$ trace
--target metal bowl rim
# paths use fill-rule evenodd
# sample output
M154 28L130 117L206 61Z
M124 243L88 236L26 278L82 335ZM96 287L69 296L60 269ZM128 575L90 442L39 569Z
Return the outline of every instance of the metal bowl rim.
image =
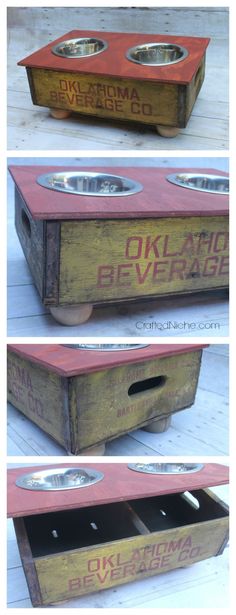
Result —
M110 173L94 172L90 171L86 172L80 171L72 172L74 171L62 171L58 172L54 172L39 175L36 179L37 183L41 186L48 189L72 195L88 196L101 197L125 197L133 195L143 191L143 185L135 180L131 178ZM92 179L101 176L122 180L131 184L130 190L122 192L92 192L82 191L76 190L70 191L64 188L48 185L47 180L50 176L51 177L57 175L62 175L70 179L75 176L84 177L88 176Z
M90 347L85 347L87 346L82 344L78 345L71 345L63 344L63 346L73 348L71 349L78 350L83 350L105 352L112 352L127 351L136 350L136 349L148 347L151 344L136 344L132 345L127 344L128 348L98 348L91 344Z
M186 59L189 54L188 50L184 47L175 43L167 42L156 42L149 42L142 44L138 44L128 49L126 53L126 57L128 60L143 66L157 66L155 67L164 66L169 66L180 62ZM181 57L175 60L168 62L153 63L151 62L142 62L138 60L131 57L131 53L138 49L142 50L142 48L148 46L151 48L153 46L159 46L166 47L171 46L179 49L182 53Z
M108 44L105 40L98 38L100 39L98 39L94 37L78 37L80 38L67 39L58 43L51 48L51 52L55 55L59 56L60 58L69 60L72 59L81 59L93 56L103 52L104 51L108 48ZM81 55L63 55L56 50L62 45L65 44L74 43L80 41L80 42L89 41L89 40L93 40L97 42L102 43L103 47L97 51L92 53L89 53Z
M207 174L201 173L188 173L190 172L185 173L183 169L183 172L176 173L170 174L166 176L166 180L175 185L181 188L186 188L192 190L208 193L223 195L229 195L229 190L228 192L215 190L211 190L187 185L176 180L182 175L189 178L189 179L200 178L212 179L213 180L218 179L222 179L229 183L229 176L220 175L205 173Z
M159 471L151 471L139 469L136 467L134 467L138 465L137 463L135 464L128 464L128 468L134 471L141 473L157 475L179 475L186 474L195 473L203 469L204 468L204 464L200 463L194 464L195 468L191 470L187 470L180 472L173 472L169 471L165 472ZM171 465L181 465L176 462ZM167 462L169 466L171 462ZM163 463L164 464L159 464L156 465L166 465ZM182 465L188 465L188 463L186 463ZM147 466L150 464L142 464ZM189 465L194 465L190 463L189 463Z
M86 468L71 466L73 467L61 468L49 468L46 470L40 470L33 472L22 474L16 479L15 483L18 487L29 490L36 491L60 491L76 489L84 487L88 487L100 481L104 478L104 474L100 471L93 469L85 467ZM27 479L39 476L45 477L49 478L51 474L52 475L74 471L79 471L79 470L90 473L92 471L96 479L92 483L71 486L55 487L51 487L47 489L41 488L38 486L34 488L26 485L25 482Z

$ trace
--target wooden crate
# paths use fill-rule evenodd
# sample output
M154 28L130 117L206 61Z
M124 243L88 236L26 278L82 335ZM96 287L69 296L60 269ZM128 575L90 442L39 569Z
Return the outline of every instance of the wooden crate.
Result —
M70 170L65 168L12 166L10 170L16 186L16 228L21 244L43 304L49 308L56 319L64 324L77 324L89 318L93 305L124 302L228 287L228 194L216 194L187 189L170 183L165 177L173 173L195 171L191 169L164 169L120 168L106 169L105 172L126 177L141 184L143 188L140 192L127 196L102 196L68 194L45 188L37 183L37 178L42 174ZM221 172L206 169L197 169L198 173L226 176ZM104 173L104 169L96 169L96 173ZM70 320L70 314L74 314L74 320Z
M192 564L222 553L228 539L228 507L205 487L228 483L228 468L215 464L207 464L195 474L156 476L136 473L123 464L96 464L95 468L104 473L104 479L95 485L82 489L53 492L28 491L16 486L15 480L27 470L20 468L8 471L8 516L13 517L18 544L33 606L42 606L118 585ZM28 467L27 472L40 469Z
M133 121L156 125L159 133L164 136L175 136L187 123L204 79L206 49L209 43L209 38L162 35L116 33L72 30L19 62L19 65L26 66L33 104L49 107L53 116L59 118L67 117L73 111L83 114L113 119ZM176 63L157 66L138 64L127 59L127 51L137 45L160 43L177 45L186 50L187 56ZM79 38L96 38L105 42L107 48L97 55L77 58L67 58L54 55L52 48L62 41Z
M169 427L171 414L188 407L194 403L200 369L203 344L194 345L190 344L156 345L152 344L146 347L134 349L108 352L70 348L61 345L43 344L30 345L24 344L10 344L8 348L8 398L11 403L72 454L103 453L105 442L135 429L145 426L150 431L161 432Z

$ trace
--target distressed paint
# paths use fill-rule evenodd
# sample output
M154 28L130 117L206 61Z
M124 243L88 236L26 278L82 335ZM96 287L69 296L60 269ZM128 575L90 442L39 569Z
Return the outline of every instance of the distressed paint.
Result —
M163 572L191 564L217 554L224 540L228 524L228 519L217 519L161 532L154 532L147 536L138 536L134 538L125 539L85 549L79 549L57 555L41 557L34 560L39 582L43 604L49 604L54 601L66 599L111 587L137 579L159 574Z
M68 401L67 380L50 371L46 370L41 367L21 358L14 353L8 352L8 400L28 418L38 425L39 427L67 449L70 447Z
M154 419L162 417L192 405L194 402L201 362L201 351L196 351L179 356L177 361L175 356L150 361L137 365L131 364L70 379L70 418L73 429L72 451L76 454L86 448L100 442L106 441L135 429L150 422ZM154 389L150 389L130 396L127 392L133 383L160 375L166 379L164 384Z
M179 86L175 84L148 82L99 76L78 74L38 68L31 68L31 81L33 85L33 100L35 104L47 107L65 109L85 114L111 118L132 120L152 124L158 123L179 126L185 126L181 121L182 111L179 107L178 101L179 97Z
M98 302L117 299L164 295L224 287L228 285L228 221L226 217L216 216L214 217L198 217L150 220L146 219L141 220L65 221L61 223L60 275L59 288L59 301L60 305L87 302Z

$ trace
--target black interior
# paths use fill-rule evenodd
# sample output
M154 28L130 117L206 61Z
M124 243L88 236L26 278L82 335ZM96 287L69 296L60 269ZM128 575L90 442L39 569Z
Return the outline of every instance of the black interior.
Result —
M31 547L32 553L34 557L71 550L136 536L143 532L143 523L150 532L161 531L194 523L198 523L227 516L227 511L204 492L203 490L193 492L198 508L188 501L180 494L153 497L125 502L102 505L86 508L25 517L24 521Z
M167 379L167 377L162 375L160 376L154 377L139 381L136 382L131 385L128 390L128 394L129 396L155 388L155 389L164 386L165 383Z

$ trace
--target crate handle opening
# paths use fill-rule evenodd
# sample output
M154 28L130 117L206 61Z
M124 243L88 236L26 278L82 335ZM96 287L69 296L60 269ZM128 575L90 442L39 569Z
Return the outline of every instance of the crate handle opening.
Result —
M199 510L200 506L200 504L197 498L190 493L190 492L187 491L182 494L182 498L189 504L190 504L190 506L196 510Z
M25 231L29 238L30 236L31 238L31 228L30 221L26 213L22 208L21 214L22 224Z
M139 381L136 382L131 385L128 390L128 395L130 396L138 394L143 393L148 390L160 388L164 386L167 380L167 377L163 375L159 376L158 376Z

